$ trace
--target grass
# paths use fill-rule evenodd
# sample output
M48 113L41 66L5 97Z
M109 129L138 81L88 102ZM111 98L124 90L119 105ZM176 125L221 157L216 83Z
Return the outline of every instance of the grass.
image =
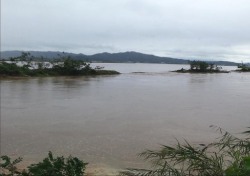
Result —
M197 146L190 144L187 140L183 143L178 142L173 146L164 145L158 150L147 150L141 153L140 152L140 156L151 163L152 167L150 170L133 168L128 169L119 175L126 176L250 176L250 143L249 136L239 138L222 129L217 127L217 131L221 133L221 137L214 142L209 144L201 144ZM250 131L245 131L244 134L249 134Z

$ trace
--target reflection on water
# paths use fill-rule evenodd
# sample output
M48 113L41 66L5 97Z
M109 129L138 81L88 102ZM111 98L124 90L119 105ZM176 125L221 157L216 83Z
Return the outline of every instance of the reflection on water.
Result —
M107 69L114 69L126 73L115 76L81 77L65 77L31 78L8 80L1 80L1 100L2 104L1 111L2 119L1 123L2 153L14 156L23 156L27 159L32 160L40 159L46 155L47 151L54 151L58 154L66 155L70 154L75 155L91 163L103 163L117 167L141 166L141 162L137 157L137 153L147 148L155 148L160 144L173 143L175 138L186 138L198 143L212 140L216 134L208 126L212 124L220 126L233 132L241 131L250 124L249 112L250 96L250 73L210 74L184 74L167 72L171 70L177 69L181 66L149 64L105 64ZM151 73L129 73L137 71L151 71Z

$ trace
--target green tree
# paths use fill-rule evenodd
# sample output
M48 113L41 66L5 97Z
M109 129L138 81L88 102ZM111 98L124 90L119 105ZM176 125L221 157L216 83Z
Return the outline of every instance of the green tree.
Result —
M245 71L246 72L250 71L250 66L248 66L245 64L242 63L238 65L238 67L240 70L241 71Z
M190 71L193 72L219 72L221 69L221 67L219 67L216 65L212 63L210 63L203 61L191 61L189 62L190 66Z
M57 72L58 72L62 75L77 75L92 74L96 73L96 71L90 67L90 64L85 62L81 60L74 60L69 57L65 57L67 58L61 58L62 61L60 63L60 61L53 65L53 69Z
M201 61L191 61L190 64L190 70L194 71L198 71L203 72L207 71L209 67L209 64L207 62Z

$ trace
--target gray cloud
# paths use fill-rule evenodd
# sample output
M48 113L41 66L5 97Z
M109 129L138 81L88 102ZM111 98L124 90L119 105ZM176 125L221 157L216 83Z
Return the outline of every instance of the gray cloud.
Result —
M248 19L250 18L250 1L246 0L156 0L50 0L2 0L2 10L1 33L2 50L55 50L91 54L99 52L120 52L130 50L154 54L162 56L168 56L184 58L218 59L236 61L243 61L250 62L250 23Z

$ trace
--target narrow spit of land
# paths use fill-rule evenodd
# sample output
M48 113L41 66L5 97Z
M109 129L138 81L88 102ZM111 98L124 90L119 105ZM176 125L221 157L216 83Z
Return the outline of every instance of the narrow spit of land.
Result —
M28 54L24 53L19 57L13 58L12 57L10 61L1 61L0 64L0 77L23 77L52 76L80 76L93 75L91 76L100 75L110 75L119 74L119 72L112 70L105 70L101 67L91 68L90 63L80 60L74 60L69 57L63 57L58 60L53 61L49 62L48 61L46 62L42 60L39 60L39 58L30 58Z

